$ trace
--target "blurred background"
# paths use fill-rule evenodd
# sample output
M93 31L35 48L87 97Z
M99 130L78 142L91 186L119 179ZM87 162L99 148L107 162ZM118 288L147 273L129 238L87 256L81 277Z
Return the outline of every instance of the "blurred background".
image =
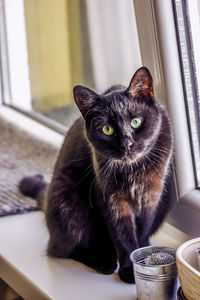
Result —
M114 84L123 84L127 86L134 72L139 66L140 56L133 4L132 0L123 1L119 0L102 1L86 0L17 0L17 1L4 1L4 10L6 23L8 56L10 73L10 93L11 105L22 110L37 112L66 126L70 126L80 113L74 104L72 91L74 85L79 84L85 85L99 92L103 91Z

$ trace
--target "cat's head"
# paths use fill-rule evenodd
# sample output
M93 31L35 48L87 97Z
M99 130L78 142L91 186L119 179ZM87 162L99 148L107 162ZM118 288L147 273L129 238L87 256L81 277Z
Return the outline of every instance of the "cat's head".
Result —
M87 138L96 150L104 156L109 159L128 161L137 161L151 150L158 136L161 125L161 118L160 111L157 106L154 98L152 77L148 69L144 67L138 69L132 78L129 86L127 89L116 91L115 88L108 93L101 95L96 94L95 92L84 86L74 86L74 95L75 101L85 121Z

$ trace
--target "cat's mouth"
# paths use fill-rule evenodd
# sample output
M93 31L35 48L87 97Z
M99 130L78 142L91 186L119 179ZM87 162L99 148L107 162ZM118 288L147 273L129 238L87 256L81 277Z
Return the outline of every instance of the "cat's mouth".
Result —
M122 157L122 161L129 164L132 163L134 163L140 160L144 155L145 154L140 152L138 153L130 154L126 154Z

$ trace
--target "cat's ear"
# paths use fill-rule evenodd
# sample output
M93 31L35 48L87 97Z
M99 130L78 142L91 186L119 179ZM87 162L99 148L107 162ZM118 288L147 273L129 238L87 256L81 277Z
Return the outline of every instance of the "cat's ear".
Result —
M131 80L130 84L128 88L128 92L133 96L135 96L141 94L145 95L149 97L153 100L154 100L153 84L153 80L149 70L145 67L141 67L136 71Z
M83 116L84 118L88 111L94 104L95 100L99 97L95 92L86 87L79 85L77 86L75 86L73 90L74 96L75 101L79 109Z

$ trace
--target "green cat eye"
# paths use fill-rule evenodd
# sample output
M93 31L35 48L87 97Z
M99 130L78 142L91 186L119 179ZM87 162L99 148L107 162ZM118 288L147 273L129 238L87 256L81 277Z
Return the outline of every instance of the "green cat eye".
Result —
M114 128L108 125L105 125L105 127L104 125L102 129L104 134L107 135L113 135L114 131Z
M131 122L131 126L135 129L139 128L142 124L143 123L143 119L141 117L138 117L134 118Z

